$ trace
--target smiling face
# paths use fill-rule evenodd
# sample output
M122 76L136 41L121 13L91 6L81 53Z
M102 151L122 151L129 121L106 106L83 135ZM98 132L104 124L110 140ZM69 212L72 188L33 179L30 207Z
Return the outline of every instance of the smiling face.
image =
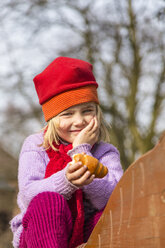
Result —
M89 124L92 119L92 118L96 116L96 104L91 102L87 102L89 103L85 103L73 106L62 112L58 115L59 121L59 123L57 131L59 137L63 140L69 143L73 143L73 142L75 138L79 133L82 129L83 129Z

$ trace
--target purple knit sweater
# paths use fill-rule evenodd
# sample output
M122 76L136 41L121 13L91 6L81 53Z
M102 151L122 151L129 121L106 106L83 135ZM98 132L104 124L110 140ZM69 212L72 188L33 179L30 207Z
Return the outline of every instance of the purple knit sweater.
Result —
M19 190L17 202L20 209L21 213L13 218L10 224L14 235L13 244L14 248L19 247L20 235L23 229L22 224L22 219L31 200L38 194L42 192L47 191L56 192L62 195L66 200L70 199L72 195L78 188L72 184L68 181L65 175L67 166L62 170L45 179L44 178L46 167L49 161L49 157L43 148L37 145L42 144L43 138L43 133L37 133L39 134L34 134L26 138L21 151L19 159L18 180L19 186ZM107 166L109 171L107 175L102 179L94 179L92 183L88 185L82 187L83 193L84 191L85 198L89 200L91 204L91 208L100 210L105 206L110 196L116 185L122 176L123 172L120 162L120 158L118 150L112 145L104 142L100 142L92 147L88 144L83 144L76 147L68 152L68 154L71 158L74 154L84 152L89 155L96 157L102 163Z

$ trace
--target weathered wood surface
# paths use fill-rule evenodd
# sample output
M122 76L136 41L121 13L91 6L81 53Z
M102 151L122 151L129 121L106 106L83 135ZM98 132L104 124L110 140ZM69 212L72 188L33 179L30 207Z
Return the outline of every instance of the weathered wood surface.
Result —
M87 243L84 247L87 248L153 248L165 248L165 134L155 147L155 148L150 151L141 157L129 167L116 187L110 198L102 216L93 231Z

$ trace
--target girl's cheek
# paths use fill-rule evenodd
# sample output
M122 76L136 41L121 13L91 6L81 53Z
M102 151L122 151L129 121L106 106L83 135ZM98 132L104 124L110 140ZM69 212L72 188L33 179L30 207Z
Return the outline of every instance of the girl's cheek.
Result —
M91 120L96 116L94 115L87 117L86 122L87 120L88 124L92 121Z
M60 121L59 130L67 130L69 125L68 126L68 122L64 120L62 121Z

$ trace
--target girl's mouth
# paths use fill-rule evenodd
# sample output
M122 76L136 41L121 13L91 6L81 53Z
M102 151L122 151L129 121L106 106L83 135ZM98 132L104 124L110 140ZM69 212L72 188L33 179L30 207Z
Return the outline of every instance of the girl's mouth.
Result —
M79 132L83 129L79 130L72 130L69 132Z

